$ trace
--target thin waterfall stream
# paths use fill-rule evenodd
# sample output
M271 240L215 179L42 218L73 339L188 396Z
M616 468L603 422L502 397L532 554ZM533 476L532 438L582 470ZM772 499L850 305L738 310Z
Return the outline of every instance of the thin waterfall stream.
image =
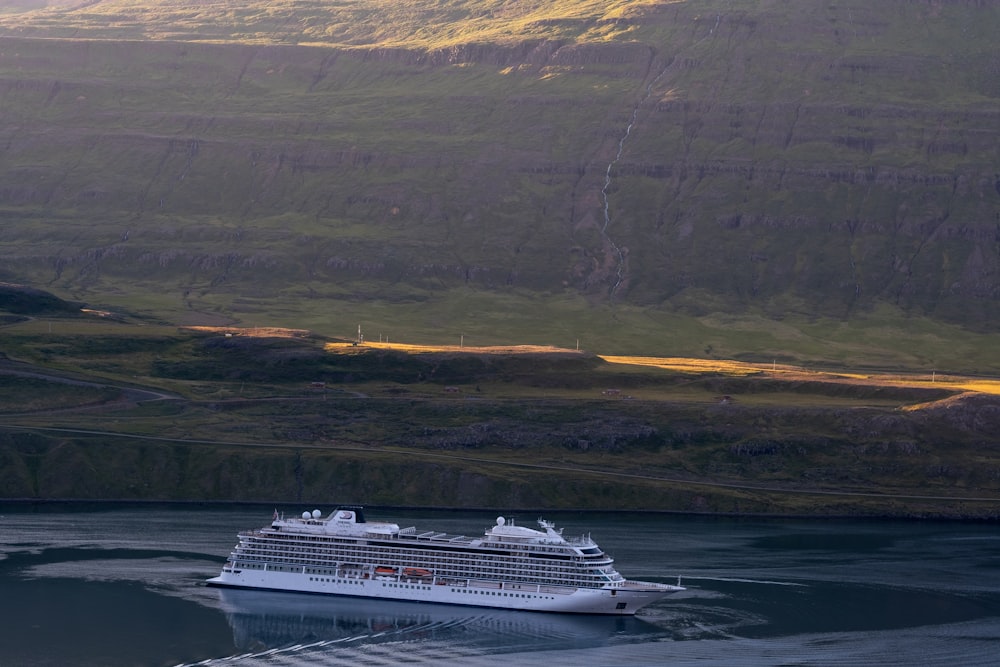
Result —
M634 106L628 123L618 143L616 155L607 167L603 186L601 192L604 219L601 231L602 236L607 243L611 247L616 259L615 281L609 291L609 300L613 301L616 293L624 280L625 264L624 252L608 233L611 222L609 197L608 193L612 180L612 171L616 164L621 160L624 153L626 142L629 138L638 118L639 111L652 95L653 89L657 83L669 70L673 61L671 59L646 86L643 96ZM706 36L699 40L692 46L696 46L713 35L720 24L722 16L718 15L715 23Z
M625 145L637 120L639 110L652 94L653 87L669 68L669 63L646 87L644 95L634 107L629 121L622 136L619 140L617 152L614 158L607 166L604 183L601 192L602 197L604 222L601 231L603 237L611 247L617 258L615 284L610 288L609 299L613 299L624 278L624 254L620 246L614 242L608 234L608 228L611 222L608 191L612 181L612 169L621 159L624 151Z

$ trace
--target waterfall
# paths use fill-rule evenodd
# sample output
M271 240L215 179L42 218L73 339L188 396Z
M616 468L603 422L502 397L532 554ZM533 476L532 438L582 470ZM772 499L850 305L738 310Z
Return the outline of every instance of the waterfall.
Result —
M621 249L611 238L608 234L608 229L611 223L609 204L608 190L612 181L612 168L621 160L626 143L637 120L639 110L652 94L653 85L668 71L669 65L661 70L650 82L646 87L644 95L633 108L631 117L619 141L616 155L607 167L603 186L601 191L604 221L601 231L602 235L617 256L617 262L615 284L610 288L609 297L613 301L616 292L624 279L624 255Z
M608 230L611 224L610 205L608 191L612 181L612 170L621 159L625 149L625 145L637 121L639 112L642 107L651 96L655 84L666 74L670 67L669 61L646 86L643 96L634 106L629 120L619 141L615 157L607 166L604 182L601 192L604 219L600 234L611 248L616 258L615 281L609 291L609 299L613 301L616 293L624 279L624 254L621 248L608 234ZM694 43L692 47L696 46L713 35L720 24L722 16L718 15L715 24L703 38Z

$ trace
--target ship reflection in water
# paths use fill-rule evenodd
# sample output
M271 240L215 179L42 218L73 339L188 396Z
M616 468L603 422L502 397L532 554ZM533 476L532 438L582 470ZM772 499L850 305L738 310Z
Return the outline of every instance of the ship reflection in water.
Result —
M243 651L271 651L283 648L300 652L306 649L346 644L353 646L395 642L461 645L476 652L497 653L515 648L537 650L597 647L619 642L651 641L663 631L633 616L595 616L526 612L410 602L337 597L223 588L219 594L222 609L232 629L235 647Z

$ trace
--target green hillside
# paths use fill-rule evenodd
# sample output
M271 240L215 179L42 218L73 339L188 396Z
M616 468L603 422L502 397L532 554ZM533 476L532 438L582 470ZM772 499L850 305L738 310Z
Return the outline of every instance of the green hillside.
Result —
M349 337L361 322L368 334L418 342L543 343L601 351L812 360L838 364L992 371L997 367L1000 265L1000 2L666 0L660 1L521 0L197 2L20 0L0 12L0 280L44 288L67 300L175 323L282 325Z
M1000 382L980 378L923 374L863 374L808 370L785 365L690 361L682 366L646 365L642 359L604 358L583 352L539 348L443 348L331 342L298 330L183 328L113 320L91 313L69 317L48 315L0 325L0 498L36 501L64 499L299 502L321 497L390 505L461 507L637 509L706 513L919 517L997 520L1000 513ZM42 303L45 295L23 294Z

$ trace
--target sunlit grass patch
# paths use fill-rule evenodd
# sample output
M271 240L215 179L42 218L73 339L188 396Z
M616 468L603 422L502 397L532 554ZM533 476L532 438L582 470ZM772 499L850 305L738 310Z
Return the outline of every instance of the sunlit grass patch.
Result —
M757 375L770 378L854 384L872 386L949 390L1000 395L1000 380L973 378L957 375L880 373L876 372L856 373L827 370L817 370L786 364L766 364L717 359L697 359L678 357L664 358L598 355L608 363L651 367L683 373L704 374L715 374L738 377Z
M579 351L540 345L510 345L478 346L448 345L416 344L384 342L370 342L366 341L361 344L339 342L325 344L325 350L333 352L347 352L366 348L404 352L412 354L451 352L471 354L511 355L522 354L557 353L579 353Z
M599 355L603 359L609 363L647 366L682 372L705 373L721 373L729 375L748 375L758 373L762 370L762 365L728 360L712 359L700 359L677 357L660 358L656 357Z

